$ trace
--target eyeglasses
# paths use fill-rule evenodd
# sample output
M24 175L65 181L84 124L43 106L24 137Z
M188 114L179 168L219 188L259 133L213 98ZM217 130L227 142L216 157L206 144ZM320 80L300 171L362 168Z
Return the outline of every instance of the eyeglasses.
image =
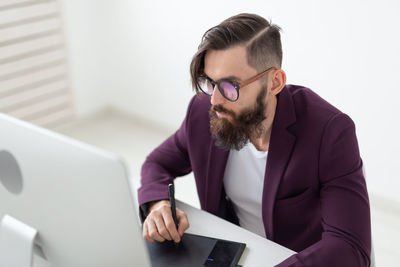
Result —
M218 89L224 98L232 102L236 102L239 97L239 89L246 86L251 83L261 78L271 70L277 68L271 67L266 70L240 83L237 83L233 81L227 80L221 80L217 82L212 80L208 77L203 75L198 78L197 83L198 87L201 91L207 95L211 96L213 93L216 84Z

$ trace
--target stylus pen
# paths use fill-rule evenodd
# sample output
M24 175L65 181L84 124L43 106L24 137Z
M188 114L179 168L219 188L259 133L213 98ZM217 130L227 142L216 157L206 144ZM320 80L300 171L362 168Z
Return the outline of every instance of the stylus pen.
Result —
M176 206L174 192L174 183L173 185L172 183L168 185L169 199L171 207L172 216L176 227L178 230L178 223L176 213Z

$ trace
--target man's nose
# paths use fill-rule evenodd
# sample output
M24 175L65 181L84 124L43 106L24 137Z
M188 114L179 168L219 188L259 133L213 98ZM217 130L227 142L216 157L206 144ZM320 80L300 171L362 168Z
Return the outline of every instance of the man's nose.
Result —
M212 105L216 105L221 104L225 102L225 98L224 97L221 93L218 88L218 85L214 85L212 97L211 95L211 103Z

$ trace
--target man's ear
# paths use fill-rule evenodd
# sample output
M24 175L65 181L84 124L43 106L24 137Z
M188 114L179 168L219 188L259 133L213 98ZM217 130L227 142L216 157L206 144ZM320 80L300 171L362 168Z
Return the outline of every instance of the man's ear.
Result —
M276 95L280 93L283 88L286 84L286 76L285 72L281 69L277 69L279 70L276 70L271 73L271 77L270 81L272 85L270 91L272 95Z

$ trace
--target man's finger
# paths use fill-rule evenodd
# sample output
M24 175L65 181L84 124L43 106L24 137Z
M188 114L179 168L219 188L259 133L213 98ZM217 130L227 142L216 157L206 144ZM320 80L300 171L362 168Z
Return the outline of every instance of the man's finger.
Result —
M148 229L147 222L146 220L143 225L143 233L142 233L145 240L147 240L149 242L154 242L154 239L150 237L152 236L149 235Z
M174 242L179 243L180 241L180 236L177 229L173 219L171 210L164 212L163 213L163 219L170 236L174 241Z
M163 219L162 215L161 214L157 216L154 216L154 221L156 225L158 232L163 238L168 240L172 240L172 239L167 228Z
M149 220L148 223L148 231L151 238L159 242L161 242L165 241L165 237L164 239L163 236L160 235L157 229L157 227L153 220Z

